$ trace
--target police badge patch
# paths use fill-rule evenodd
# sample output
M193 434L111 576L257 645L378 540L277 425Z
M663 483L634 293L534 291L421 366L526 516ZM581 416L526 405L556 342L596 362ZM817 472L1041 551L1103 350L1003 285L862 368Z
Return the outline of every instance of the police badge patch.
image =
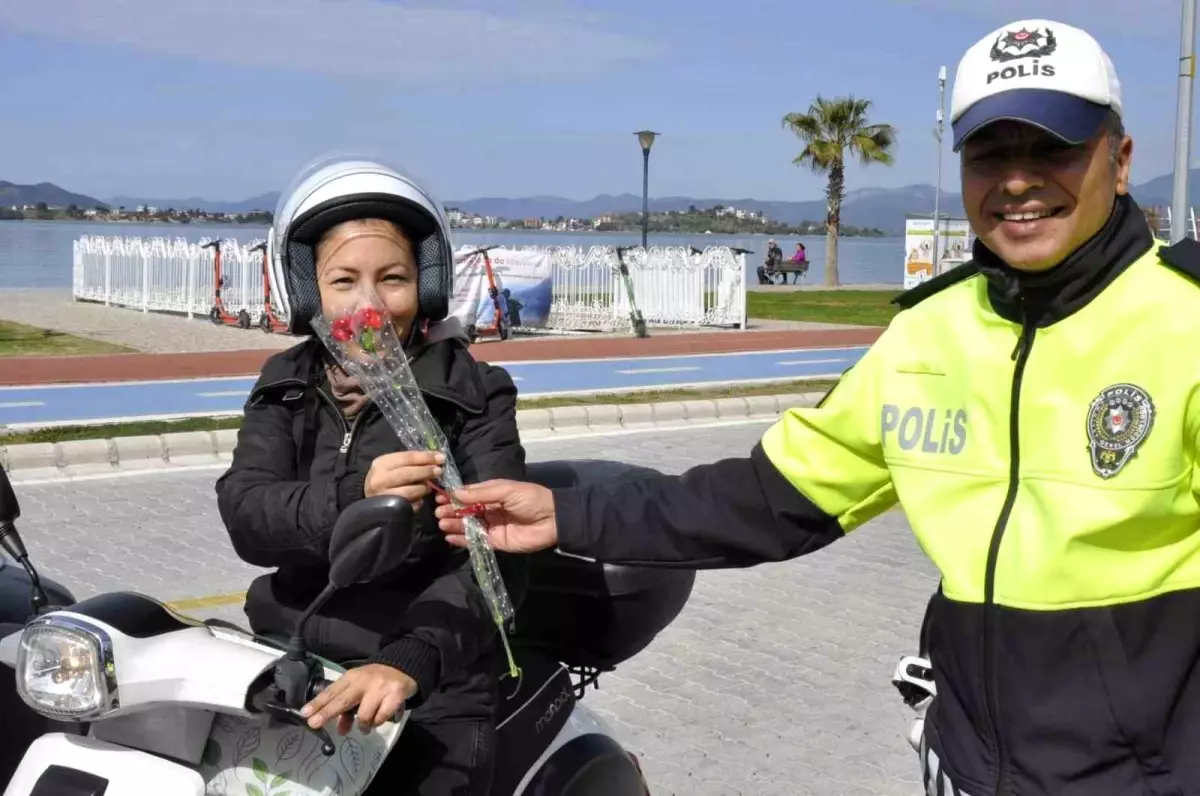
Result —
M1143 389L1131 384L1118 384L1106 388L1092 402L1089 409L1087 429L1093 471L1101 478L1107 479L1116 476L1136 454L1148 435L1153 424L1155 409L1150 397Z
M1029 30L1023 27L1020 31L1008 31L1003 35L997 37L990 52L990 57L993 61L1002 62L1025 58L1037 58L1049 56L1057 50L1057 40L1050 28Z

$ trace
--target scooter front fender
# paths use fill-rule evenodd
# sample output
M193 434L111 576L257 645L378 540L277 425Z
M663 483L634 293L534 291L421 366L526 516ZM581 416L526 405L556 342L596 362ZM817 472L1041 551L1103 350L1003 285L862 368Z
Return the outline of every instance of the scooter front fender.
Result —
M32 744L4 792L4 796L29 796L35 792L65 796L87 796L100 792L107 796L148 796L152 794L169 794L173 796L204 796L205 784L200 774L193 769L150 754L85 737L54 733L45 735Z

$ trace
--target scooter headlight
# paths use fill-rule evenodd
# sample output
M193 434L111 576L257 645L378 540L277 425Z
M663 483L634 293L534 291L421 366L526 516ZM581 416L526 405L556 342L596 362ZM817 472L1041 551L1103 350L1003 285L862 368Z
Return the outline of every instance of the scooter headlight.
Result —
M111 640L103 630L69 617L50 615L31 622L22 633L16 669L17 690L22 699L38 713L59 720L91 720L118 706Z

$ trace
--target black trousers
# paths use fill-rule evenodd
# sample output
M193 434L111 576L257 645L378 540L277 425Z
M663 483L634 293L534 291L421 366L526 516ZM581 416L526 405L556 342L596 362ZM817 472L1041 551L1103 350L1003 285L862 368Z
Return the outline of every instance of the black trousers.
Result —
M446 721L429 724L419 723L409 719L398 741L367 790L366 796L487 796L490 792L495 749L495 727L490 721Z

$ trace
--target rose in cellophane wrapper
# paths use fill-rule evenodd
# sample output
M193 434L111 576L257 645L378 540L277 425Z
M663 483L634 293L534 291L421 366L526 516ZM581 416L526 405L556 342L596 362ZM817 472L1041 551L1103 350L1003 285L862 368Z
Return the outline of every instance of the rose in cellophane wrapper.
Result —
M347 374L357 379L407 449L440 451L445 457L441 486L447 493L461 488L463 483L443 432L430 413L409 366L408 357L393 325L390 315L374 297L359 296L347 301L344 310L328 315L318 315L312 321L313 328ZM468 512L463 518L472 566L477 582L508 651L504 623L512 618L513 610L482 520ZM516 668L509 651L510 671L516 676ZM456 508L472 511L455 502Z

